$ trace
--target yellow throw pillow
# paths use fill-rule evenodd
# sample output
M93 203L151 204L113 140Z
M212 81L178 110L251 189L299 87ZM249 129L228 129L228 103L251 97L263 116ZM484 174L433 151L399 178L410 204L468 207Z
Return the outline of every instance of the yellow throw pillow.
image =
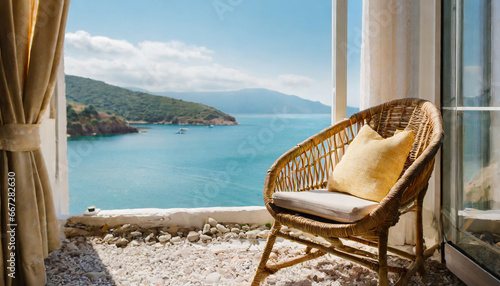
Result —
M404 164L413 144L415 136L412 131L402 131L389 138L384 139L368 125L364 125L349 146L344 156L334 169L328 181L327 186L328 190L346 193L365 199L380 202L387 194L398 179L404 167Z

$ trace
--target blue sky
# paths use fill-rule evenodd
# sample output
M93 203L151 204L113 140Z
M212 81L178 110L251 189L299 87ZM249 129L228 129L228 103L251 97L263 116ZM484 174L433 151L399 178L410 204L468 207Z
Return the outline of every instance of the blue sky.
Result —
M130 0L72 0L66 30L65 64L67 73L101 80L121 86L138 87L153 91L170 91L233 90L245 88L267 88L313 100L318 100L329 105L331 100L331 0L325 0L150 0L146 1ZM361 25L361 0L349 1L349 50L348 89L352 94L348 104L357 106L359 95L359 47L356 37L360 37Z

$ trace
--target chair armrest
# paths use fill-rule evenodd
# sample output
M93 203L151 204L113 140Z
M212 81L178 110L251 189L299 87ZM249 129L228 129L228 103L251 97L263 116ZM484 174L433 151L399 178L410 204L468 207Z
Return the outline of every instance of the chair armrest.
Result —
M364 124L364 120L358 121L354 116L349 119L345 119L331 126L312 136L288 151L279 158L268 170L264 186L264 201L270 212L273 213L268 203L272 203L272 196L274 192L295 191L304 191L315 189L325 188L327 183L328 178L336 164L337 164L345 153L346 147L354 138L360 128Z

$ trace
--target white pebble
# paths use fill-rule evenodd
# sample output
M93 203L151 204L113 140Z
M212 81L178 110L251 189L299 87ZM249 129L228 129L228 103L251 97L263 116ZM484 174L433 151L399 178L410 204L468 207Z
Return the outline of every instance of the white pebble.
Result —
M164 234L166 235L162 235L158 237L159 242L165 243L166 242L170 240L172 236L169 234Z
M214 227L219 223L214 219L210 217L208 219L208 224L209 224Z
M154 235L155 234L151 233L145 238L145 242L149 242L154 236Z
M224 235L224 240L226 240L235 239L239 237L236 233L230 232Z
M113 234L107 234L103 239L104 242L109 242L114 238Z
M132 237L137 237L142 235L142 233L138 231L133 231L135 232L131 232L130 235Z
M221 233L225 233L229 231L226 227L220 224L217 224L216 226L217 230L221 232Z
M206 282L211 284L219 282L220 278L221 280L221 275L219 273L215 272L210 274L206 276Z
M200 239L203 241L208 241L212 240L212 237L204 234L202 234L201 236L200 234Z
M128 240L124 238L121 238L119 239L115 242L115 245L118 247L126 246L128 244Z
M258 236L262 238L267 238L269 236L269 232L271 231L267 230L264 230L260 232L259 232Z
M134 240L132 241L127 245L130 246L139 246L140 244L138 241Z
M175 243L182 241L180 240L182 239L178 236L171 238L170 242Z
M197 241L198 240L199 240L200 235L199 233L194 231L190 231L188 235L187 236L188 241L193 242Z
M257 235L256 231L250 231L245 234L248 236L246 237L250 239L254 239L258 236Z

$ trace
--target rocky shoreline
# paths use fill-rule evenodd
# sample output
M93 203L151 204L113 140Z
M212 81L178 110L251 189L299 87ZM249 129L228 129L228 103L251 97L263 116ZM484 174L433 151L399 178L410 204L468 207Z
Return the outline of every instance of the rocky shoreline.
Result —
M65 232L70 238L64 240L61 249L53 252L46 260L46 267L49 285L248 285L253 277L269 232L270 225L227 224L208 218L202 229L173 226L144 229L138 226L127 224L111 229L91 227L82 224L66 225ZM278 271L276 274L269 276L263 285L377 285L377 274L363 267L331 255L326 255L321 258ZM437 261L428 260L426 266L428 277L427 283L422 283L418 277L413 277L409 285L465 285ZM278 239L270 258L274 261L293 257L305 251L305 246ZM292 235L324 243L325 241L293 229L284 229ZM390 256L389 263L395 265L407 265L408 261ZM390 275L391 282L395 281L397 275ZM362 246L364 250L370 248Z
M124 119L118 116L97 111L93 105L85 106L77 106L75 107L68 103L67 108L67 135L70 137L89 136L100 135L112 135L134 133L138 133L139 129L128 124Z

